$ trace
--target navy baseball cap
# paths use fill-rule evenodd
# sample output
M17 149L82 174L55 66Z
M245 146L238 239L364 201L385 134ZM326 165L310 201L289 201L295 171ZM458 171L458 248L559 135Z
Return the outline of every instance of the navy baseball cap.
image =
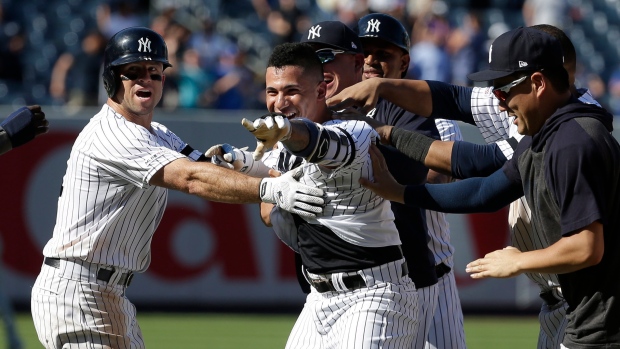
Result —
M560 42L552 36L539 30L527 27L520 27L509 31L501 35L495 39L490 47L489 54L489 69L469 74L468 78L474 81L488 81L498 79L520 71L536 71L546 68L558 68L563 67L564 60L562 48Z
M343 23L339 21L323 21L311 26L302 38L301 42L304 42L312 44L314 43L341 50L346 52L363 53L362 44L357 34L351 29Z

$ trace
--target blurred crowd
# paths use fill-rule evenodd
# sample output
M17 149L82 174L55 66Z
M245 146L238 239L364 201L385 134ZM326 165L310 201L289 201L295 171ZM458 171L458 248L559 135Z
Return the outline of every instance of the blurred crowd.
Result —
M410 30L412 42L409 78L437 80L470 86L467 74L486 67L490 42L504 32L517 26L547 23L563 28L576 45L579 60L577 86L590 88L596 99L620 117L620 50L609 43L620 43L620 16L611 15L620 11L620 0L305 0L7 0L3 0L0 6L0 104L20 105L33 103L75 107L100 105L106 100L100 79L102 54L108 38L122 28L132 26L147 26L162 34L168 45L170 61L174 67L168 69L162 108L264 109L264 72L267 58L273 47L280 43L300 40L300 35L315 22L326 20L340 20L354 29L359 18L370 12L383 12L398 18ZM601 12L606 26L601 27Z

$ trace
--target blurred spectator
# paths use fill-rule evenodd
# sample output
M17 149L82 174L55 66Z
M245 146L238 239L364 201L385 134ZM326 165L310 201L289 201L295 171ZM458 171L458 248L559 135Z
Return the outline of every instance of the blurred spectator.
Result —
M486 62L485 43L487 39L485 34L482 29L482 24L478 13L474 12L469 12L464 16L462 25L452 31L449 35L446 45L446 50L451 57L452 75L452 84L468 86L473 82L466 77L470 73L485 68L479 63Z
M616 118L620 118L620 67L614 70L610 76L608 83L609 99L609 110Z
M70 106L96 106L100 103L98 99L100 84L100 79L96 78L101 76L101 68L103 60L103 51L105 48L107 40L99 31L95 30L87 34L82 40L81 45L76 52L66 52L60 55L54 65L52 70L49 91L51 96L57 101Z
M146 26L147 23L146 16L148 9L148 2L136 0L109 0L101 3L97 9L97 23L100 30L104 35L108 39L118 31L125 28L137 26Z
M24 57L23 55L26 42L26 36L22 27L19 22L12 17L10 11L6 8L4 3L0 1L0 99L13 95L14 96L21 94L21 88L24 78L23 61Z
M198 51L194 49L187 49L183 54L183 58L179 66L178 89L178 106L184 108L194 108L207 106L207 102L203 94L211 87L215 79L214 74L202 68L200 64L200 57Z
M275 46L282 43L289 42L299 42L301 33L304 32L310 27L310 19L298 6L296 0L278 0L278 8L271 11L267 18L267 26L273 37L272 45Z
M254 82L254 74L247 67L245 63L246 53L242 50L236 48L220 55L220 63L216 73L218 77L211 88L208 93L208 102L211 107L217 109L252 109L256 108L256 85Z
M200 57L200 64L202 68L206 70L215 71L219 62L219 58L222 53L229 51L234 50L236 45L230 40L216 31L214 22L209 16L202 19L202 30L191 33L188 43L188 48L195 49Z
M522 8L523 18L526 26L530 26L538 24L549 24L557 27L561 29L566 29L566 19L569 13L569 6L567 0L525 0Z
M450 58L444 48L448 36L450 32L450 27L444 15L445 11L438 11L420 19L414 23L414 27L412 33L412 37L415 41L410 50L410 56L411 58L409 70L406 77L408 78L424 80L431 80L447 82L451 82L451 69Z

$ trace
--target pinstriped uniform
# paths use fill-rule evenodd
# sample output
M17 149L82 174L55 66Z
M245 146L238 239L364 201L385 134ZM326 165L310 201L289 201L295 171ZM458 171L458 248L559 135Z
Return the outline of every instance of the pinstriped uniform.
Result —
M454 265L453 258L454 248L450 242L449 224L444 213L426 210L426 216L430 240L428 245L434 256L436 265L443 263L452 269L438 279L436 294L436 302L429 330L425 336L426 340L416 340L415 348L437 349L466 348L463 324L463 317L460 300L453 271ZM463 139L460 129L454 120L435 119L436 126L442 141L458 141Z
M333 349L410 348L417 329L417 313L418 294L409 276L402 273L403 257L401 259L372 267L354 271L325 274L314 274L308 270L304 274L309 281L318 280L329 280L335 290L321 292L313 285L302 310L289 336L286 348L294 349L313 348ZM327 153L334 155L322 161L336 166L331 170L327 170L314 163L309 163L289 153L281 144L262 159L265 165L285 172L297 166L303 166L304 173L299 182L311 184L324 190L328 198L323 216L309 223L327 227L347 245L370 247L400 245L399 235L393 222L394 218L389 202L362 187L358 182L361 177L372 179L372 166L368 152L370 144L376 142L378 135L366 122L333 120L323 124L339 142L332 142ZM289 215L276 207L271 215L277 235L296 236L298 229L294 226L282 226L274 219L275 215ZM361 276L365 286L348 290L343 280L351 276ZM284 242L297 251L302 252L295 237ZM343 247L334 245L334 250ZM290 230L283 234L279 230Z
M74 348L89 342L89 348L144 348L139 326L136 322L134 305L125 297L125 284L122 280L134 272L143 272L148 268L151 258L150 244L153 234L161 219L167 202L167 189L148 184L151 177L166 164L185 156L179 153L187 145L164 126L153 121L149 130L128 121L106 104L88 123L75 141L68 161L58 205L57 218L52 237L43 249L46 260L32 290L31 308L35 325L40 341L48 348ZM101 279L102 272L108 272L108 282ZM49 258L59 261L56 265L47 264Z
M474 120L483 137L487 143L496 142L508 160L512 157L514 150L506 140L511 137L520 140L523 136L517 133L517 127L513 123L514 118L499 110L499 102L493 95L490 88L473 88L471 99L471 103ZM564 331L567 324L566 313L568 306L562 295L557 275L553 274L526 273L527 277L538 285L543 293L549 294L556 304L550 305L546 300L542 306L539 315L540 326L539 338L537 348L542 349L559 348L564 336ZM510 204L508 221L511 234L512 245L522 251L528 251L545 248L550 245L543 234L539 234L531 223L531 212L524 196ZM585 103L599 105L588 90L579 90L580 95L579 100Z

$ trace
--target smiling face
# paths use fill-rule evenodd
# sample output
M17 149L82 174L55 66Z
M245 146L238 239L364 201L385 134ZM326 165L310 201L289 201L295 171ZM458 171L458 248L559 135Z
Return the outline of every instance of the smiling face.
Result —
M321 105L325 106L325 101L326 85L324 81L320 80L320 76L305 74L302 67L289 65L280 68L272 67L267 68L265 77L266 81L266 101L267 107L270 112L280 112L290 119L297 117L305 117L315 122L322 123L330 119L323 119L326 115L320 107Z
M399 47L393 44L378 38L362 38L365 58L364 63L363 76L363 80L376 77L400 79L408 67L410 59L410 56Z
M327 90L326 97L329 98L341 92L343 89L353 85L361 81L361 77L363 65L363 54L344 52L333 55L333 59L321 64L323 67L323 74ZM316 44L311 45L317 50L329 50L332 48Z
M163 64L159 62L147 61L139 61L120 66L116 70L121 82L114 98L114 102L118 103L119 112L129 120L140 124L144 124L147 118L149 125L152 118L153 111L161 99L165 77L163 74Z
M539 108L536 88L538 86L535 82L543 76L539 73L535 73L530 76L528 75L524 81L510 88L504 101L500 100L499 107L500 111L506 111L510 116L515 117L513 122L517 127L518 133L525 135L532 135L539 131L545 120L538 117L538 112ZM513 74L503 78L494 80L493 84L494 88L506 86L522 77L523 73Z

